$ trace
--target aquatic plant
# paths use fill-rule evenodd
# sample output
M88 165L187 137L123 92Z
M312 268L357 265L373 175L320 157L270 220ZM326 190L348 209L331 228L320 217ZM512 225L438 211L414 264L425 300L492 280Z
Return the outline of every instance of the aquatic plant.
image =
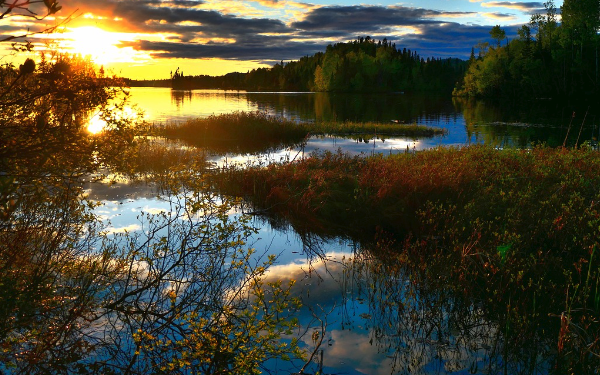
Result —
M182 124L167 124L159 130L158 134L173 139L180 139L196 146L206 148L211 151L219 153L235 152L240 153L254 153L265 152L297 144L303 141L308 133L307 129L303 125L278 117L270 116L262 112L236 112L228 114L214 115L204 119L190 120Z
M345 136L362 135L378 135L420 137L430 137L447 133L444 129L414 124L383 123L371 122L345 122L325 121L313 123L297 123L280 117L270 116L263 112L235 112L230 114L214 115L204 119L190 120L182 124L168 124L158 128L152 133L172 139L179 139L198 147L205 148L212 152L223 153L233 152L242 153L258 153L271 151L301 144L309 135L320 135L324 134Z
M438 135L443 135L447 133L445 129L415 124L408 124L389 122L390 123L372 122L358 122L346 121L342 122L330 121L323 121L305 125L310 129L311 134L348 135L358 135L362 134L396 136L419 137L430 137Z
M504 325L505 345L518 346L544 332L555 337L554 346L544 351L559 369L584 373L599 365L600 343L599 299L600 275L597 249L600 236L600 177L597 172L600 167L600 154L588 148L572 149L539 147L529 150L497 150L490 147L474 146L458 149L444 148L412 154L360 158L337 154L326 154L291 163L244 170L232 170L212 181L222 191L244 197L255 205L257 210L286 218L294 227L354 238L372 246L372 251L376 253L383 243L391 244L397 261L430 278L436 278L484 304L487 314Z

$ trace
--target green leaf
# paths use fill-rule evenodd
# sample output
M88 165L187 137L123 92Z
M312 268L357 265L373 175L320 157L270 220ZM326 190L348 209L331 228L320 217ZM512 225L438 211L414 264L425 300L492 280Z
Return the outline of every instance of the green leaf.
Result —
M497 251L501 258L503 265L506 259L507 253L511 248L513 244L512 243L508 243L510 244L502 245L497 247Z

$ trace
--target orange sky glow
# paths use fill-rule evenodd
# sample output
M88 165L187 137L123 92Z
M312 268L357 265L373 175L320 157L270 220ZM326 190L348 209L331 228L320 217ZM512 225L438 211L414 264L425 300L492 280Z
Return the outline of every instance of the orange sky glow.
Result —
M386 38L400 47L418 51L421 56L468 58L472 46L488 39L491 26L499 24L507 30L507 36L516 35L517 28L528 21L532 14L545 12L543 2L519 1L502 2L483 0L421 0L416 6L409 2L386 0L370 5L349 0L318 0L310 2L285 0L58 0L63 8L54 16L47 17L42 21L17 15L0 19L0 36L26 34L28 30L40 30L44 25L53 26L71 17L56 33L32 35L27 38L35 47L32 53L12 54L9 43L0 44L0 63L17 63L24 58L37 56L49 47L89 57L110 73L133 79L168 79L170 74L178 68L186 75L221 75L231 72L245 72L252 69L272 66L275 62L295 60L324 50L327 44L350 41L367 34L376 40ZM562 1L555 1L556 7L562 6Z

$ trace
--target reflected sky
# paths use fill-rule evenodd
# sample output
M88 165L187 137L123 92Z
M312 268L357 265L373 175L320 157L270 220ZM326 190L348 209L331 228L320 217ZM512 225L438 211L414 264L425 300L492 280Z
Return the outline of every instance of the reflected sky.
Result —
M495 359L490 354L498 333L497 328L485 319L475 307L456 309L453 300L436 295L430 296L418 294L406 274L389 275L374 271L370 265L377 260L365 256L354 242L338 239L304 238L287 228L274 228L257 216L250 224L259 230L249 239L248 246L256 249L256 262L266 259L267 254L277 255L277 262L267 273L267 281L282 280L296 280L290 295L301 298L303 306L298 317L301 328L298 332L309 332L301 336L302 346L310 352L315 347L310 336L321 325L314 319L315 315L324 320L327 327L322 348L324 374L388 374L395 373L428 374L467 374L475 368L479 374ZM152 189L144 185L118 182L111 185L90 182L85 185L88 199L97 199L103 204L95 210L107 225L106 230L109 234L144 231L145 214L157 214L174 211L173 202L156 194ZM298 370L304 364L296 362L270 361L266 367L278 373L291 373ZM230 218L241 214L241 208L229 210ZM315 362L306 369L313 374L319 368Z
M323 352L324 373L373 374L409 373L414 374L467 374L492 369L490 354L499 330L494 324L486 321L478 309L470 308L457 313L451 300L435 303L429 298L414 294L414 290L408 278L373 274L359 253L345 251L322 254L322 259L275 266L270 269L267 280L298 280L292 289L292 295L302 298L304 306L303 312L299 317L301 326L319 330L313 319L315 313L327 323L324 343L320 348ZM306 348L315 348L308 334L302 339ZM314 373L319 367L315 364L310 368Z
M533 103L525 108L514 108L496 103L473 102L462 98L451 98L432 95L376 94L310 93L276 93L212 90L201 90L181 91L168 88L135 87L130 89L130 101L145 114L145 119L150 123L180 123L189 119L205 117L238 111L259 111L301 122L326 121L372 121L386 123L393 121L408 124L414 123L446 129L447 135L419 140L416 150L440 146L459 146L477 143L487 143L500 147L510 146L530 147L532 143L546 142L551 146L562 146L571 118L564 113L573 113L564 109L565 103ZM589 139L600 130L596 117L587 119L577 117L574 123L580 124L585 123L582 139ZM568 143L574 143L579 132L571 132ZM368 152L372 150L348 150L352 152ZM411 139L402 139L401 142L410 143ZM406 144L399 144L397 148L406 148ZM381 145L385 149L396 148ZM320 144L321 148L332 147Z
M151 123L177 123L196 118L205 118L211 115L216 115L238 111L259 111L259 104L248 101L245 92L233 91L209 90L180 91L167 88L133 87L129 89L131 93L131 104L143 111L145 120Z
M385 138L366 137L359 140L334 136L316 136L310 138L304 146L300 147L282 149L275 152L257 155L242 155L230 154L223 156L212 156L207 159L216 166L221 167L235 165L241 166L260 165L297 160L308 157L312 154L328 152L335 153L339 151L354 156L367 156L380 154L385 155L420 151L442 146L450 146L459 147L469 143L474 144L483 142L476 139L472 140L460 139L460 137L438 136L434 137L417 139L397 137Z
M248 240L248 246L257 249L256 260L264 259L269 254L277 255L277 263L267 272L266 281L283 280L296 280L290 295L301 298L303 307L298 317L302 331L310 332L301 337L303 347L311 352L314 345L310 334L321 326L314 319L315 315L324 320L327 326L323 346L322 344L324 373L365 374L388 374L403 370L413 374L455 373L466 374L474 363L481 369L486 357L484 346L491 347L490 341L496 332L494 327L480 318L474 309L472 326L488 334L476 333L486 342L475 342L479 349L467 350L461 332L430 335L434 327L449 326L451 304L439 311L431 309L435 304L428 300L413 296L410 284L405 276L390 277L371 272L368 265L371 260L362 258L356 244L341 239L328 240L310 239L310 248L297 233L284 229L275 229L257 217L251 224L260 230ZM145 230L144 214L156 214L173 211L172 201L148 193L148 188L141 185L115 184L109 187L99 183L88 183L87 188L88 197L103 198L96 212L107 224L106 231L110 234ZM287 363L271 360L266 367L290 373L299 369L303 363ZM239 215L241 211L235 208L228 213L232 217ZM314 363L307 369L314 373L319 367Z

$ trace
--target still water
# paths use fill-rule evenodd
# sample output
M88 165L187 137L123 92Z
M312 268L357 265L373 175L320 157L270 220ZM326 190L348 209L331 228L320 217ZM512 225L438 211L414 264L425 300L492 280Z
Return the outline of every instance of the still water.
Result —
M277 264L271 268L268 278L297 280L291 295L301 297L304 306L298 319L306 334L301 338L302 344L309 352L314 346L310 332L323 329L314 316L325 322L325 338L314 362L304 370L314 374L321 366L324 374L456 374L520 372L526 364L530 370L523 373L548 373L547 364L537 350L517 356L503 345L502 326L497 321L488 319L476 303L455 298L446 288L424 290L407 271L391 267L358 244L342 238L323 239L307 233L298 234L285 225L275 227L257 217L253 224L261 230L250 240L258 252L278 255ZM503 112L497 107L470 101L400 95L333 95L313 93L256 93L203 90L182 92L159 88L131 88L131 102L145 113L146 120L152 123L178 122L236 111L262 111L300 121L339 120L417 123L447 129L447 136L424 139L398 138L357 141L333 137L311 139L304 149L283 150L273 155L259 157L286 160L314 150L337 150L357 154L406 152L440 146L459 146L474 143L490 143L500 147L514 145L526 147L537 141L561 145L569 131L569 143L591 139L598 131L593 114L584 122L578 113L574 118L569 110L531 107L529 112ZM107 222L109 233L132 232L142 229L136 218L141 212L151 213L169 210L169 203L150 186L132 185L122 181L108 185L90 183L87 187L89 198L103 202L96 212ZM298 362L270 361L265 369L274 373L295 373L305 364ZM228 161L242 162L256 156L228 155Z
M310 150L321 148L334 149L341 148L352 153L373 153L373 148L382 153L397 150L405 151L407 146L412 149L421 150L439 146L457 146L476 143L486 143L501 147L508 146L527 147L539 143L545 143L553 147L560 146L566 141L566 145L572 145L597 138L600 134L600 119L593 108L579 108L573 105L546 101L536 101L525 103L498 103L460 98L440 97L429 95L377 94L279 93L209 90L178 91L165 88L149 88L137 87L131 89L131 102L144 112L146 120L152 123L179 123L191 118L200 118L238 111L260 111L302 122L325 121L374 121L387 123L393 120L408 124L416 123L447 129L447 136L426 139L395 138L368 144L351 147L351 143L342 138L314 139L306 148Z

